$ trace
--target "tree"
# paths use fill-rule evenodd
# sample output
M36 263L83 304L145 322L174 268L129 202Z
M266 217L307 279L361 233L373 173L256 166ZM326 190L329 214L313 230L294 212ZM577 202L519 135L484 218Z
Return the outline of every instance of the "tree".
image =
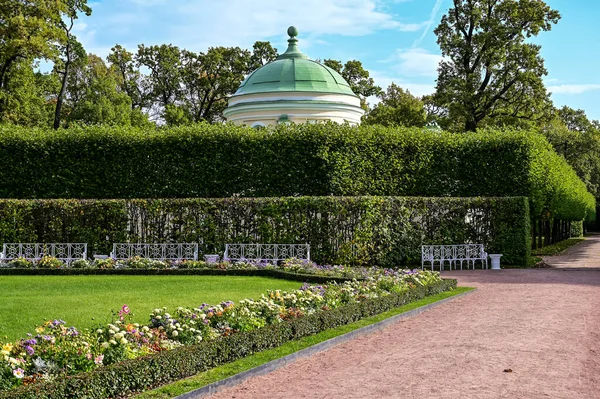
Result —
M258 41L254 43L249 67L250 71L257 69L271 62L275 61L278 56L277 49L272 47L271 43L267 41Z
M339 73L348 83L355 94L360 97L363 108L367 109L366 98L370 96L378 95L383 91L380 87L376 85L373 79L369 76L369 72L365 70L360 61L354 60L349 61L344 64L337 60L325 59L323 64Z
M120 77L114 69L108 67L101 58L90 53L86 58L84 63L75 64L70 74L65 95L65 108L68 109L67 116L67 122L78 122L88 124L135 125L143 124L147 118L140 118L140 111L131 107L131 100L127 93L119 90L118 81Z
M145 66L150 71L147 80L148 84L149 106L153 108L150 112L154 118L159 117L164 117L165 110L168 105L175 105L177 101L181 98L182 82L182 67L181 50L176 46L163 44L159 46L157 45L147 47L142 44L138 46L138 51L135 58L137 66Z
M196 122L203 121L214 122L223 121L222 113L227 106L227 98L236 91L246 75L250 72L253 67L252 54L247 50L243 50L238 47L215 47L210 49L205 53L195 53L187 51L183 51L183 62L182 77L184 89L183 107L187 110L190 120Z
M23 96L22 79L25 73L31 76L32 72L27 72L33 65L36 59L54 60L59 52L59 46L65 42L65 37L60 25L62 21L61 16L67 9L67 4L64 0L58 1L36 0L3 0L0 4L0 118L5 119L5 112L11 112L10 120L15 120L14 109L19 108L26 108L30 105L18 103L30 96Z
M545 125L542 130L557 153L561 154L572 167L580 178L585 183L589 191L593 193L600 200L600 131L597 121L590 121L583 110L575 110L566 106L554 111L554 119Z
M540 55L540 46L525 41L543 31L548 31L560 18L559 12L552 9L541 0L453 0L454 5L442 19L441 24L434 30L444 58L439 65L436 95L439 105L447 108L450 118L463 120L465 131L475 131L481 122L488 118L530 119L540 114L549 101L542 79L547 73Z
M111 53L107 56L107 60L110 64L110 68L114 71L119 89L128 95L131 100L131 108L140 112L145 109L149 108L149 83L144 75L140 72L139 68L134 61L134 55L118 44L111 49Z
M61 111L63 103L71 66L75 62L85 62L86 53L81 44L72 32L74 25L79 13L83 13L88 16L91 15L91 9L87 4L87 0L66 0L67 7L64 11L66 20L60 19L59 24L66 38L60 47L60 52L62 57L57 60L54 68L57 73L61 75L61 86L57 97L53 127L55 129L60 128L61 115Z
M372 125L377 124L389 126L424 127L427 121L427 116L423 101L412 95L395 84L393 83L387 88L386 92L382 93L378 96L381 100L363 119L363 123Z

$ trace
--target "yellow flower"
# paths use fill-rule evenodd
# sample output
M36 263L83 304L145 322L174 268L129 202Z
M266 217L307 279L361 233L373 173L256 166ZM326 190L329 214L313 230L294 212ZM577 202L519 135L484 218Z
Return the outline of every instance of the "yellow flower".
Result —
M2 350L0 352L4 355L8 356L12 350L13 349L13 345L9 343L6 344L2 346Z
M36 333L40 334L45 331L45 328L43 327L38 327L35 329Z

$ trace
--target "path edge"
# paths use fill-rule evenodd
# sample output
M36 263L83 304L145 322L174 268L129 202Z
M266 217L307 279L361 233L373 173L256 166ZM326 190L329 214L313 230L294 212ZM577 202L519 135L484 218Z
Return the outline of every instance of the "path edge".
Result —
M271 361L224 379L175 397L173 399L199 399L238 385L251 378L267 374L303 358L308 357L357 338L366 335L379 331L398 321L419 315L424 312L451 301L465 296L477 291L477 287L472 290L455 295L388 318L379 322L354 330L306 348L280 358Z

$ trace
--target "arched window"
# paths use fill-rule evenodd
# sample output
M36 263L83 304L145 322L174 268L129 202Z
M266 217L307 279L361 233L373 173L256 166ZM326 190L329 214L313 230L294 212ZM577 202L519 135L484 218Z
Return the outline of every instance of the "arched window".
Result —
M265 128L267 126L264 123L260 122L256 122L252 124L251 127L257 129Z

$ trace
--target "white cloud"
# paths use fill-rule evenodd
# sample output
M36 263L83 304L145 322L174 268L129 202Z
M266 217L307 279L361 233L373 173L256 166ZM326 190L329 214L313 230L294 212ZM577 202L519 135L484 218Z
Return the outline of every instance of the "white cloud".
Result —
M419 97L434 93L435 89L435 85L434 82L428 83L423 83L411 82L399 76L391 76L387 74L376 71L370 71L370 75L378 86L385 90L393 83L405 90L407 90L413 95ZM367 102L372 106L380 102L376 96L367 97Z
M433 53L421 48L414 48L410 49L398 49L393 55L382 62L394 64L391 68L401 75L414 77L416 76L437 77L437 69L439 64L442 59L441 55Z
M243 0L106 0L92 3L94 8L90 25L104 34L97 40L105 43L88 43L89 47L111 46L117 41L122 44L129 42L150 44L171 43L193 51L205 51L208 47L217 45L249 47L257 40L269 40L278 47L286 47L286 29L292 25L299 27L302 48L306 48L308 43L316 43L325 35L361 36L384 30L407 32L418 32L429 25L429 21L415 23L397 17L394 11L389 9L389 4L405 2L396 0L306 0L295 2L283 2L279 0L262 0L254 2Z
M548 91L554 94L581 94L585 92L591 91L600 90L600 84L563 84L559 85L551 85L547 87Z

